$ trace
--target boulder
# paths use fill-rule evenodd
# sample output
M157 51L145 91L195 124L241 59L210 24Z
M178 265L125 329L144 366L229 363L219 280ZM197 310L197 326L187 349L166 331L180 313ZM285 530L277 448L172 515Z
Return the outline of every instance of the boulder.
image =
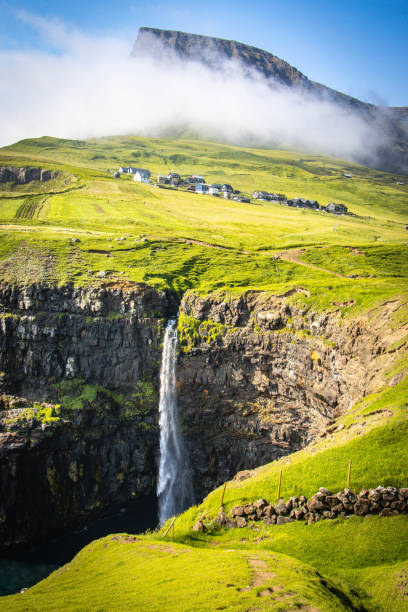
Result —
M336 495L327 495L325 500L327 504L331 507L338 505L340 500L339 499Z
M305 517L305 513L303 509L301 508L297 508L293 510L294 515L292 516L296 519L294 520L301 520Z
M275 510L273 506L272 505L268 505L264 507L262 511L264 516L269 517L270 517L275 514Z
M381 495L379 491L371 489L370 489L368 493L368 498L370 501L377 502L381 499Z
M329 519L333 519L337 517L337 513L333 511L323 511L322 516L325 518Z
M236 519L236 521L237 527L242 528L247 526L247 522L245 518L240 516L239 515Z
M236 506L231 509L230 514L234 517L240 516L244 516L245 515L244 508L243 506Z
M289 523L294 522L294 519L286 516L278 516L277 519L276 524L280 525Z
M385 508L380 511L379 516L386 517L399 515L398 510L390 508Z
M203 524L202 520L198 520L193 526L193 531L196 532L202 532L206 531L205 525Z
M331 493L327 488L321 487L320 486L319 491L320 493L326 496L329 495L331 495Z
M396 501L391 502L390 507L399 511L400 512L404 512L406 509L406 503L403 501L398 500Z
M275 513L281 516L287 516L289 513L285 503L284 504L283 500L280 500L274 507Z
M325 498L322 494L318 493L317 493L307 502L307 506L309 511L312 512L322 511L326 510L330 510L330 507L325 502Z
M408 488L400 488L399 491L399 497L402 497L404 500L408 500Z
M252 504L246 504L248 505L244 506L244 514L247 515L255 514L256 512L256 506Z
M231 520L225 512L222 511L221 510L215 519L215 523L220 527L224 526Z
M263 499L260 499L256 501L255 504L254 504L257 509L261 509L267 506L267 502Z
M359 498L354 505L354 514L361 516L366 514L370 512L370 502L368 499L364 498Z

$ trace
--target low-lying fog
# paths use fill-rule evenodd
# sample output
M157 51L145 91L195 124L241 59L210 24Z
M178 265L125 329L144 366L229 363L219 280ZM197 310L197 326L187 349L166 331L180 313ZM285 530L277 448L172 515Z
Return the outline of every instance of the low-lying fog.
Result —
M186 129L206 137L214 137L237 144L270 145L330 154L353 161L366 156L369 151L374 155L381 138L364 120L328 101L282 87L271 88L271 84L254 71L249 77L238 63L220 60L219 70L215 72L199 63L168 57L162 61L149 57L130 58L132 40L108 37L89 37L56 21L51 22L23 13L20 17L39 31L53 50L49 52L26 50L0 51L1 78L0 83L0 110L1 116L0 147L24 138L46 135L69 138L80 138L119 134L134 134L148 136L159 136L170 128Z

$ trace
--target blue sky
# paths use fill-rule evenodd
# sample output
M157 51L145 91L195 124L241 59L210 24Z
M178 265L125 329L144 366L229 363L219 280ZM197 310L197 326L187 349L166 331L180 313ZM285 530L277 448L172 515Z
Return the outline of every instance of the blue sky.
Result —
M364 100L376 103L399 106L408 106L408 0L346 0L341 3L328 0L280 0L247 0L168 1L122 0L118 3L104 0L95 1L63 0L23 0L19 1L0 0L0 50L34 49L54 52L49 42L42 39L39 31L17 17L21 10L44 18L57 19L80 30L86 35L119 34L129 41L129 49L141 25L170 29L175 29L233 39L265 49L286 60L314 80Z

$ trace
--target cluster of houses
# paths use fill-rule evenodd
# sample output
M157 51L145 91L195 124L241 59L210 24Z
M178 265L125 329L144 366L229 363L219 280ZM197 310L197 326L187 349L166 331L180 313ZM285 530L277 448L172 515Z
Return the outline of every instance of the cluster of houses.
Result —
M297 197L292 199L287 199L284 194L278 194L261 191L254 191L252 195L253 199L264 201L272 201L279 202L283 205L286 205L290 207L303 208L313 210L319 210L336 214L347 214L347 207L343 204L331 202L326 206L320 206L316 200L311 200Z
M149 170L139 168L129 167L123 167L121 166L117 172L114 172L114 177L119 179L121 174L129 174L134 176L134 180L138 182L146 183L150 183L151 174Z
M156 186L161 186L166 185L176 187L184 186L187 191L191 191L200 194L226 198L235 201L247 203L251 202L250 197L240 194L239 190L234 190L230 184L207 184L204 177L200 175L191 175L184 179L177 173L171 172L166 175L162 174L157 176ZM298 197L288 200L284 194L279 194L262 191L253 191L252 196L253 200L268 201L274 201L290 207L303 208L313 210L318 210L339 215L349 214L345 205L339 203L331 202L326 206L320 206L317 201ZM121 166L117 172L113 172L116 178L120 178L120 174L129 174L134 176L134 181L144 183L151 183L151 175L150 171L145 169Z

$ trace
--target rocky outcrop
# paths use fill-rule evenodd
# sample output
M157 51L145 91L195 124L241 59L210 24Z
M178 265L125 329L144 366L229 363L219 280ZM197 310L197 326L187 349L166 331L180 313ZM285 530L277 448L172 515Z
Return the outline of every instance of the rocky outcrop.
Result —
M0 321L0 365L3 394L0 398L0 543L4 550L45 538L58 529L82 522L108 509L114 504L125 503L154 491L158 450L157 389L161 350L160 346L167 307L167 297L146 286L123 284L90 288L32 286L19 288L0 286L0 303L3 311Z
M155 490L159 436L157 421L159 373L164 325L169 308L168 297L146 285L129 283L103 283L95 287L0 286L0 486L0 542L7 548L44 538L55 530L106 511L112 503L122 503ZM372 314L370 321L356 319L344 322L334 307L332 313L319 313L288 300L303 289L297 287L281 298L262 292L248 292L236 298L221 294L202 296L190 292L181 303L179 325L180 352L177 370L180 418L192 465L197 499L240 470L250 469L300 449L333 425L334 419L359 398L378 386L384 363L384 321Z
M285 297L278 298L262 292L248 292L234 299L221 295L200 296L194 293L185 297L181 305L180 334L182 349L178 368L180 412L192 459L195 473L199 475L200 491L208 492L240 470L256 467L303 448L328 427L357 400L377 386L383 348L380 339L383 332L380 322L373 326L362 320L342 321L339 312L317 313L309 307L301 308L287 301Z
M48 182L53 176L52 172L38 167L18 167L4 166L0 168L0 183L12 182L18 184L26 184L32 181Z
M79 378L93 385L131 390L139 379L153 380L160 361L160 341L167 309L167 298L145 285L112 284L100 287L86 288L67 286L56 289L39 285L17 288L6 285L0 286L0 306L4 313L0 321L0 370L8 374L8 390L25 397L32 397L37 400L49 398L49 379L59 380Z

